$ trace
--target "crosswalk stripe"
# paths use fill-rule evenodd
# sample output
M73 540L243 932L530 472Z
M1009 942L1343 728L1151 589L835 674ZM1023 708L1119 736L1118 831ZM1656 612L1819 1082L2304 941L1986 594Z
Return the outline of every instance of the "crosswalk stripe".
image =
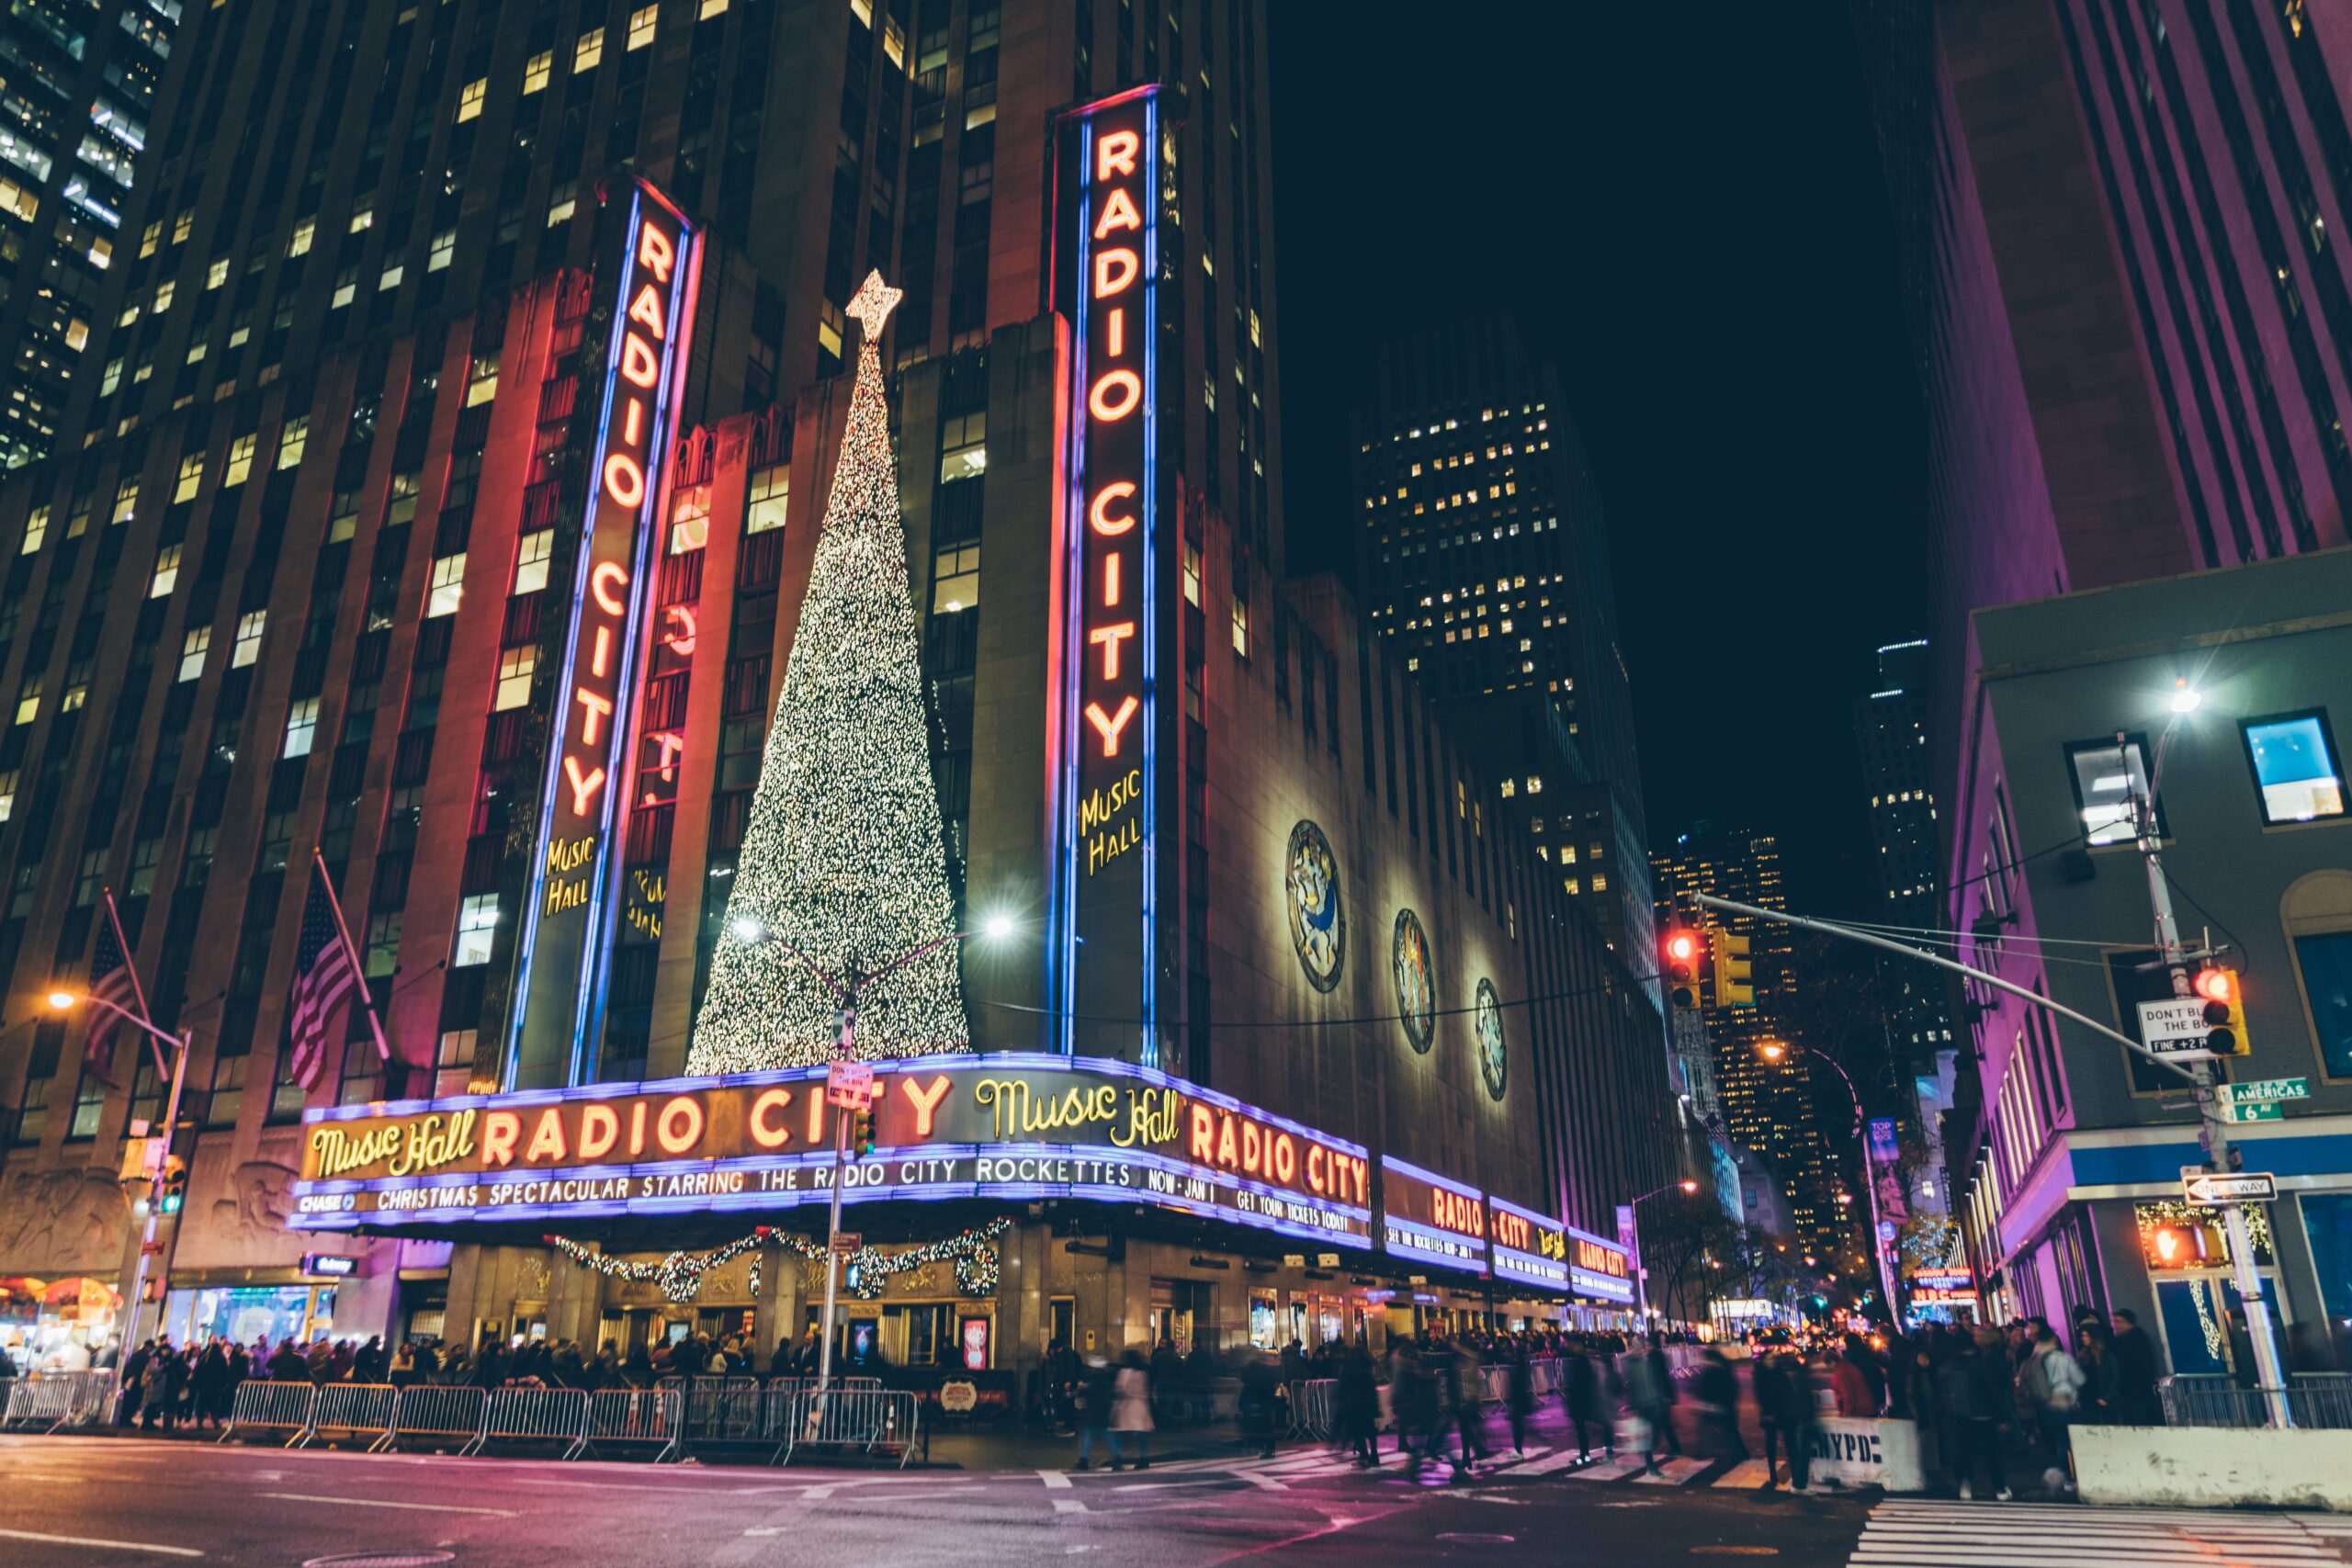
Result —
M1874 1506L1849 1561L1849 1568L2104 1568L2122 1561L2155 1568L2302 1568L2342 1562L2338 1554L2297 1516L2232 1516L2184 1509L2111 1510L2080 1506L1891 1498Z
M2216 1549L2226 1550L2233 1561L2335 1561L2333 1551L2315 1542L2266 1543L2252 1546L2226 1545L2219 1541L2145 1536L2131 1537L2104 1532L2045 1532L2032 1536L1991 1531L1894 1533L1867 1529L1860 1543L1865 1547L1921 1548L1980 1544L2027 1550L2078 1548L2109 1551L2128 1545L2133 1556L2151 1561L2159 1559L2210 1560Z
M1751 1458L1737 1464L1712 1483L1715 1488L1743 1489L1761 1489L1771 1475L1771 1469L1765 1461Z
M1683 1486L1701 1472L1710 1468L1714 1461L1685 1457L1665 1459L1660 1468L1661 1473L1651 1473L1645 1469L1634 1478L1637 1483Z
M2299 1529L2247 1530L2225 1527L2136 1525L2122 1521L2102 1521L2094 1517L2069 1524L2034 1522L2025 1527L2066 1536L2129 1537L2135 1540L2171 1536L2258 1544L2273 1542L2301 1544L2312 1539ZM1984 1517L1967 1521L1887 1520L1874 1517L1865 1526L1868 1531L1930 1537L1990 1535L2014 1540L2022 1522Z
M1645 1468L1644 1459L1638 1454L1623 1454L1614 1461L1604 1461L1600 1464L1571 1472L1568 1479L1582 1482L1607 1482L1620 1480Z
M2119 1561L2112 1545L2084 1545L2079 1551L2058 1547L2041 1551L2020 1545L2001 1550L1957 1543L1923 1543L1914 1546L1874 1548L1865 1542L1849 1561L1857 1568L1871 1564L1907 1565L1911 1568L1951 1568L1963 1563L1969 1568L2086 1568L2092 1564L2106 1566ZM2130 1561L2164 1564L2213 1563L2217 1561L2212 1551L2153 1554L2135 1544L2131 1551ZM2222 1560L2234 1568L2240 1564L2286 1564L2335 1562L2333 1554L2312 1557L2256 1557L2233 1552Z
M1967 1502L1925 1499L1888 1499L1873 1509L1873 1517L1904 1515L1974 1520L1996 1513L2003 1517L2041 1517L2069 1520L2096 1519L2166 1523L2203 1529L2278 1529L2335 1522L2327 1516L2268 1515L2242 1517L2199 1510L2175 1508L2132 1508L2019 1501L1998 1503L1984 1499ZM2339 1528L2352 1529L2352 1520L2346 1520Z
M1520 1476L1547 1474L1572 1468L1582 1462L1577 1454L1566 1449L1554 1452L1514 1467L1510 1473Z

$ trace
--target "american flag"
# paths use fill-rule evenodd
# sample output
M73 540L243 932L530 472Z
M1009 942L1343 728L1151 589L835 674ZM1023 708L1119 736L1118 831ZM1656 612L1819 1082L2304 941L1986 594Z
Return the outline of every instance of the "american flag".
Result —
M144 1016L144 1008L137 982L120 942L109 909L109 919L102 922L91 962L90 998ZM92 1009L93 1015L85 1043L87 1070L100 1082L116 1087L108 1070L116 1033L123 1019L105 1006Z
M289 1010L295 1078L306 1091L315 1086L325 1061L330 1032L328 1026L358 980L319 872L314 871L301 924L296 975L290 996Z

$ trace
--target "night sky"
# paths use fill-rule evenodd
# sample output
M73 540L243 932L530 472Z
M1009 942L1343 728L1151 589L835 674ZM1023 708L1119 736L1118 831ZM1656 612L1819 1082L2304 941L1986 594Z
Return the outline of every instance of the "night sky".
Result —
M1845 5L1821 0L1806 7L1706 7L1707 20L1640 6L1513 7L1510 23L1440 21L1427 6L1272 6L1274 189L1290 566L1301 572L1348 561L1347 389L1379 332L1483 303L1515 310L1537 352L1557 362L1604 495L1654 843L1699 816L1744 818L1779 835L1792 908L1861 916L1875 906L1851 705L1872 687L1874 649L1924 625L1924 433L1903 319L1887 204Z

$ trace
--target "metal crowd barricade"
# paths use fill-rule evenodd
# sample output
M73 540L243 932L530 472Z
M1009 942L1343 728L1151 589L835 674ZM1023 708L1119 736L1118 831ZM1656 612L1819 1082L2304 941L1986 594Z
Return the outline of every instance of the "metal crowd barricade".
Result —
M300 1447L315 1442L364 1441L368 1452L387 1445L394 1427L401 1390L390 1384L336 1382L318 1386L312 1404L310 1425L290 1446Z
M2295 1373L2283 1391L2243 1387L2225 1374L2176 1374L2158 1382L2167 1426L2221 1427L2261 1427L2270 1423L2269 1393L2282 1393L2290 1419L2297 1428L2352 1429L2352 1375L2342 1373Z
M689 1441L732 1442L754 1441L765 1437L766 1426L763 1392L757 1379L749 1377L701 1377L683 1384L684 1437Z
M10 1427L53 1427L69 1413L72 1404L70 1374L36 1373L29 1377L14 1380L7 1385L6 1404L0 1406L0 1425Z
M1288 1435L1294 1438L1329 1440L1335 1429L1336 1380L1320 1379L1294 1382L1287 1386L1289 1412Z
M487 1391L476 1386L422 1384L410 1385L400 1391L390 1428L376 1445L378 1450L395 1449L404 1440L415 1439L429 1446L455 1446L461 1449L472 1447L482 1434L487 1400Z
M838 1385L826 1393L811 1389L792 1393L783 1410L786 1425L778 1435L777 1461L787 1463L800 1450L824 1449L869 1454L895 1450L903 1469L920 1439L921 1406L916 1393L906 1391L886 1391L876 1386L846 1387ZM865 1379L861 1383L878 1383L878 1380Z
M681 1459L684 1400L679 1389L662 1388L611 1388L596 1391L589 1396L582 1454L590 1453L600 1446L654 1445L653 1462ZM752 1407L755 1418L760 1409L755 1400Z
M238 1386L228 1423L218 1440L224 1442L243 1432L280 1438L281 1446L295 1446L309 1430L318 1389L308 1382L250 1379Z
M562 1460L575 1459L585 1445L588 1395L582 1389L508 1387L488 1390L482 1426L473 1441L461 1453L480 1453L491 1443L559 1443L563 1446Z

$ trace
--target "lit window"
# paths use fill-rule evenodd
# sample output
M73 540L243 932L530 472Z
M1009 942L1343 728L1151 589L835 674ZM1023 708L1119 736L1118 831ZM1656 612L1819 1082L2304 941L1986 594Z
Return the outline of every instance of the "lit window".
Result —
M701 0L697 14L697 19L706 19L724 14L729 8L729 0Z
M404 263L396 262L383 269L379 276L379 291L388 291L398 288L404 278Z
M139 254L141 258L153 255L158 248L162 229L161 221L148 224L142 232Z
M462 87L456 115L457 123L464 123L478 118L481 112L487 91L487 79L483 78L469 83Z
M1608 886L1606 874L1596 872L1589 878L1591 890L1596 893L1607 891Z
M25 676L21 685L14 719L15 725L21 726L31 724L38 716L42 688L42 675L35 671Z
M1202 560L1199 547L1187 539L1182 546L1182 581L1184 598L1197 609L1202 602Z
M189 630L185 637L177 680L182 682L198 679L201 674L211 638L211 629L209 626Z
M494 396L497 389L500 360L500 354L494 350L488 354L471 358L464 406L469 408L490 401Z
M177 214L175 220L172 243L177 244L187 242L191 237L196 211L191 208Z
M673 512L669 543L669 554L681 554L703 548L708 540L709 488L707 484L684 488L678 492Z
M523 96L533 95L544 89L551 78L553 51L548 51L531 56L526 62L523 73L521 91Z
M576 212L576 181L561 181L551 189L549 208L547 214L546 226L551 228L569 221Z
M296 468L302 459L307 439L308 416L298 416L287 420L280 433L275 467L279 472Z
M1246 660L1250 656L1250 624L1248 601L1237 597L1233 602L1231 615L1231 641L1235 652Z
M288 257L298 257L308 254L311 248L315 234L315 219L304 219L294 227L289 239L288 252Z
M789 465L778 464L753 472L750 479L744 532L749 535L784 527L786 521L789 484Z
M358 268L354 265L342 268L336 273L330 299L330 309L338 310L349 306L356 298L358 277Z
M956 614L977 606L980 548L976 543L940 551L934 556L933 614Z
M162 314L168 310L175 296L175 280L166 279L156 288L153 310L154 314Z
M257 444L257 436L250 434L235 438L231 445L223 476L220 482L222 489L243 484L249 476Z
M940 477L943 483L982 475L986 467L986 414L984 411L943 419L941 425L941 459Z
M372 205L363 200L355 209L347 223L347 233L358 233L366 231L372 227L373 217Z
M184 548L180 544L164 545L159 550L148 593L148 598L165 598L174 592Z
M502 655L494 694L493 711L505 711L525 706L530 699L532 681L536 666L536 649L530 646L506 649Z
M572 67L573 73L583 73L594 69L601 62L604 40L604 29L600 28L582 34L576 43Z
M428 619L455 614L461 602L467 552L459 552L449 556L439 558L433 562L426 614Z
M548 584L554 531L547 527L524 535L520 541L513 591L517 595L543 591Z
M13 814L13 806L19 787L20 774L18 770L9 770L0 773L0 822L6 822Z
M2066 748L2077 810L2087 842L2095 847L2129 841L2135 837L2134 799L2145 797L2149 785L2144 736L2128 736L2120 745L2111 739L2074 744ZM2163 836L2163 809L2158 802L2156 812L2159 837Z
M191 501L200 485L205 459L200 451L185 457L181 459L175 486L173 500L175 503Z
M429 243L426 268L427 273L445 269L450 265L454 253L456 232L453 229L440 231L433 235Z
M36 554L45 538L51 514L51 507L44 505L32 509L28 518L26 532L20 547L20 555Z
M266 628L267 612L264 609L244 614L239 621L232 656L232 668L250 667L257 661L259 645Z
M489 962L499 915L496 894L467 896L462 901L458 926L455 949L451 961L453 968L478 965Z
M356 536L359 505L359 492L356 490L335 491L331 505L326 539L329 544L347 541Z
M320 699L314 696L295 700L290 706L281 753L282 760L308 756L311 750L318 721Z
M2324 713L2313 711L2245 721L2241 728L2258 785L2263 819L2267 826L2345 816L2344 791Z
M627 51L633 51L650 45L653 39L659 15L659 4L643 6L632 12L628 19L626 44Z
M130 478L119 482L109 524L128 523L133 517L141 487L138 478Z

